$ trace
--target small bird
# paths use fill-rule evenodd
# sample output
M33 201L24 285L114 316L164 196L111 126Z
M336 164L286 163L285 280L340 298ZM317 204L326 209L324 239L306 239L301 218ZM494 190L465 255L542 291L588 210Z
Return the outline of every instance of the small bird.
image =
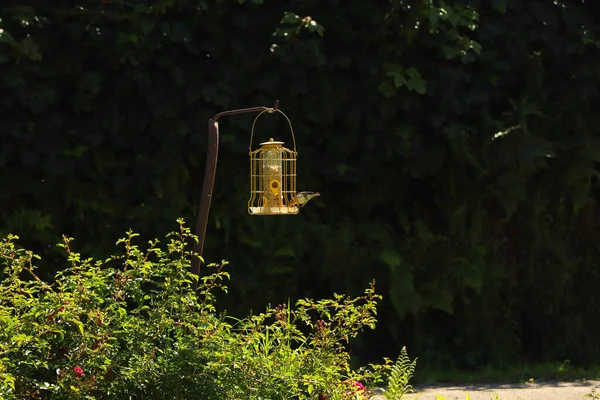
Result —
M302 192L298 192L291 202L292 205L297 205L300 207L302 207L309 201L313 198L320 196L320 193L316 192L312 192L304 191Z

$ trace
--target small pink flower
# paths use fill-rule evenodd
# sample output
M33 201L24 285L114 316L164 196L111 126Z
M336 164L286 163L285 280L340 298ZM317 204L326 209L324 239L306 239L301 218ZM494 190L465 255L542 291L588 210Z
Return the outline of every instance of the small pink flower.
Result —
M349 384L353 384L356 388L356 390L361 391L365 391L366 389L364 385L362 383L358 382L347 381L344 383Z
M74 371L77 375L81 375L84 374L84 370L79 366L75 366L73 369Z

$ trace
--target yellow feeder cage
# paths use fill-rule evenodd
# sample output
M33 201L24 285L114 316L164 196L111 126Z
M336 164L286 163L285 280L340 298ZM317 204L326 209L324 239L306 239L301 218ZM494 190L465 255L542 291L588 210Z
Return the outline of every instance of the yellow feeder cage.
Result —
M295 203L296 193L296 164L297 154L294 134L290 120L284 113L278 110L268 110L260 113L253 123L249 149L250 161L250 198L248 204L248 212L252 215L282 215L295 214L299 213L299 206ZM261 143L258 149L252 151L252 142L256 121L265 112L279 112L285 117L289 125L294 147L293 151L283 146L284 142L276 141L272 138L267 142Z

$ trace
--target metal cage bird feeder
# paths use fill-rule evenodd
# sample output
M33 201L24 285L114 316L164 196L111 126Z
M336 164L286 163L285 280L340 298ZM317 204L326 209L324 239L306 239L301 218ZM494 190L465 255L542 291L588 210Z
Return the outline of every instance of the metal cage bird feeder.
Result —
M198 238L194 251L197 256L192 258L192 265L191 272L200 277L200 269L216 172L219 147L219 127L218 120L222 117L244 113L259 112L252 126L249 150L250 158L250 198L248 202L248 212L252 215L283 215L298 214L300 209L311 199L321 195L317 192L296 192L296 163L297 155L295 138L292 126L288 117L278 109L279 101L275 101L274 108L256 107L223 111L208 120L208 148L204 180L195 231ZM270 114L277 112L284 116L288 123L291 132L293 144L293 151L284 147L284 143L273 139L260 144L260 148L252 150L255 126L258 118L266 112ZM198 280L193 285L197 288Z
M283 112L277 109L270 109L262 112L255 118L252 128L249 150L250 160L250 198L248 202L248 212L252 215L277 215L298 214L299 206L296 197L296 165L297 155L295 138L291 122ZM257 121L265 112L272 113L277 112L284 116L289 126L293 143L293 150L284 147L284 141L275 141L272 137L269 141L261 143L258 149L252 150L255 127Z

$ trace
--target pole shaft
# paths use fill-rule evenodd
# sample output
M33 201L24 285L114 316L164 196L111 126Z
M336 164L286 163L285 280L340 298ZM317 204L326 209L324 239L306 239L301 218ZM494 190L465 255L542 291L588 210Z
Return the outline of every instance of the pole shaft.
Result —
M218 156L219 142L219 132L218 123L213 119L209 119L208 124L208 146L206 167L205 171L203 187L195 231L196 236L198 236L198 242L194 250L197 256L192 258L192 265L191 272L200 278L200 267L206 233L209 213L216 172ZM195 287L198 287L196 282Z
M206 233L211 202L217 166L219 145L219 129L217 120L223 116L253 112L259 112L267 110L276 111L279 106L279 100L276 100L273 108L259 107L231 110L218 113L213 118L208 120L208 144L207 159L203 187L196 226L195 230L195 234L198 238L198 242L194 248L194 252L198 255L192 258L191 272L200 278L200 267ZM195 282L194 287L196 288L199 282Z

